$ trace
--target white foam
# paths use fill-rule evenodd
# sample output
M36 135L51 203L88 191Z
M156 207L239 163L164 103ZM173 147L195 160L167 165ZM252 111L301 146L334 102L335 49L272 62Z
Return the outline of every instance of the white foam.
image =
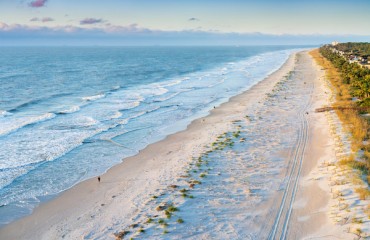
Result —
M156 98L155 101L160 101L160 102L169 100L169 99L173 98L181 93L182 92L177 92L173 93L165 97Z
M56 115L52 113L45 113L45 114L37 116L24 117L8 119L0 119L0 136L4 135L28 125L39 122L54 118Z
M11 113L10 113L4 110L0 110L0 117L3 117L8 116L13 114Z
M139 89L140 94L144 95L145 96L157 96L162 95L168 92L168 89L164 88L161 84L154 83L156 84L150 84Z
M99 95L87 96L82 98L82 100L87 101L94 101L105 97L105 94L97 94Z
M6 161L0 162L0 169L9 168L15 168L46 161L51 161L63 155L83 143L83 140L95 133L94 130L86 130L82 131L81 127L85 126L86 127L93 125L97 122L88 117L84 119L79 119L74 123L79 127L71 130L67 128L63 129L42 129L42 128L31 130L21 134L16 133L2 142L2 147L8 151L0 151L0 159L6 159Z
M114 113L111 117L112 119L116 119L122 116L122 113L118 111Z
M63 114L76 112L80 110L80 107L78 106L74 106L70 108L65 110L60 111L60 113L62 113Z

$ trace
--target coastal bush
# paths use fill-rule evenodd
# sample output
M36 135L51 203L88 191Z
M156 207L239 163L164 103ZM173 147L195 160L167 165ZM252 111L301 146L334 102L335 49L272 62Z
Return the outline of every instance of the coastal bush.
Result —
M332 105L338 107L352 108L352 110L336 110L337 115L343 124L345 129L351 134L351 151L356 154L363 150L362 159L356 161L356 157L352 156L348 159L342 160L339 164L347 164L353 168L358 169L368 182L370 184L370 165L369 152L370 152L364 144L369 138L370 132L370 119L365 118L361 115L369 112L369 110L359 109L359 107L370 106L370 69L364 68L356 63L349 63L345 58L334 51L329 46L324 46L319 49L319 51L312 51L311 54L318 64L322 66L326 71L327 75L326 75L331 84L333 92L336 93L336 102Z
M163 219L159 219L158 222L162 227L167 227L168 225L168 223Z
M183 188L185 189L181 189L180 191L181 193L185 193L189 191L190 190Z
M201 184L201 182L197 180L192 180L188 183L192 184L197 185Z
M167 210L170 212L173 212L178 211L180 210L176 207L172 205L170 205Z
M370 218L370 204L368 205L367 206L365 210L364 209L365 214L367 214L369 220Z
M359 195L360 200L365 200L370 197L370 191L366 188L356 188L355 190Z
M123 239L126 235L130 233L130 231L124 230L125 231L121 231L117 233L114 233L114 237L115 236L117 240L119 239Z
M361 237L362 231L360 228L358 228L355 230L355 234L360 237Z
M172 213L170 211L166 210L165 209L165 214L168 219L172 217Z

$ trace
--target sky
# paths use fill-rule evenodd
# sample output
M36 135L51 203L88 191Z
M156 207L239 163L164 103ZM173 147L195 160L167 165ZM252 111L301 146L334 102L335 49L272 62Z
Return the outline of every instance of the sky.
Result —
M320 44L334 41L370 41L370 0L238 0L0 0L0 45L247 45Z

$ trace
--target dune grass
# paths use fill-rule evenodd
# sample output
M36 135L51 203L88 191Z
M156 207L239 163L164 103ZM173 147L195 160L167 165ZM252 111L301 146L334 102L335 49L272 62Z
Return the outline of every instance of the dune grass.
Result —
M356 110L336 110L336 112L345 129L351 136L351 149L353 153L346 157L344 157L339 161L339 165L346 165L356 170L359 174L358 179L365 179L368 185L370 182L370 145L366 144L369 138L368 134L370 131L370 127L369 120L363 117L360 111ZM331 90L335 93L335 101L333 106L344 107L356 107L356 102L352 101L353 97L351 94L351 86L344 81L340 71L327 59L320 53L319 49L315 49L309 53L315 60L326 72L326 77L329 81L332 88ZM354 189L358 195L360 200L367 200L370 196L369 185L367 187Z
M351 145L352 151L356 153L360 150L364 150L364 154L363 158L365 158L364 164L366 169L369 174L370 170L370 146L364 144L368 139L368 133L370 130L370 126L367 119L363 118L358 110L335 110L338 116L343 124L345 128L352 135L351 141ZM351 92L350 85L343 83L340 72L336 69L330 61L323 57L317 49L310 52L311 56L316 60L316 62L326 70L326 75L330 82L336 95L334 106L339 106L346 107L350 106L355 107L355 102L352 101L352 97ZM357 161L354 158L353 161ZM358 165L352 165L355 167ZM365 171L364 173L367 175Z

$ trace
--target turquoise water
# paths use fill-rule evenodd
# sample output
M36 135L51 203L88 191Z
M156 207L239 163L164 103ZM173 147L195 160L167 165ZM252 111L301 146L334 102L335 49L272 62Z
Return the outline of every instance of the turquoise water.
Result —
M287 59L290 53L296 50L293 46L265 47L97 47L40 47L30 48L24 47L0 48L0 223L2 225L30 213L35 206L79 182L102 173L126 157L134 155L149 144L157 141L172 133L184 129L193 120L208 113L210 109L226 101L231 97L249 88L280 67Z

